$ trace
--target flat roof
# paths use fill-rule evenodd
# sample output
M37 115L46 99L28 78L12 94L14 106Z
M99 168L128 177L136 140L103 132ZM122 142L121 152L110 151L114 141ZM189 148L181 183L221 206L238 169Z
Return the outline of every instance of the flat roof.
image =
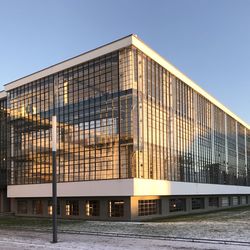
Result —
M53 65L21 78L13 81L4 85L6 91L19 87L28 83L44 77L61 71L63 70L74 66L88 61L106 54L132 45L132 39L133 35L132 34L114 41L105 45L98 47L95 49L91 50L79 55L61 62Z
M212 103L221 109L226 113L246 127L250 130L250 126L211 95L209 94L193 81L183 73L152 49L139 38L135 34L131 34L107 44L74 57L51 66L29 75L11 82L4 85L6 91L19 87L28 83L44 77L58 72L101 56L103 55L132 45L136 47L145 54L151 58L171 73L177 77L193 89L209 100Z

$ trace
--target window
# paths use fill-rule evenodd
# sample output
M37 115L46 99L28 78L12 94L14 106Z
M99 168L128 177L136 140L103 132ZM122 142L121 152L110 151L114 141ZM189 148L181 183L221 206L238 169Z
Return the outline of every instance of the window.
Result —
M32 203L32 211L34 215L39 215L43 214L43 207L42 200L33 200Z
M209 207L219 207L219 198L217 197L209 197Z
M175 212L186 211L186 199L182 198L183 199L170 199L169 202L169 211L171 212Z
M160 213L160 200L139 200L138 203L138 215L141 216L151 215Z
M233 206L240 205L240 197L238 196L233 196L232 199L232 204Z
M17 213L20 214L27 214L28 210L27 201L17 201Z
M230 206L230 197L222 197L221 205L222 207L226 207Z
M49 200L48 203L48 215L52 215L52 210L53 212L52 205L52 200ZM60 215L60 203L61 202L57 201L57 215Z
M241 199L241 203L242 205L246 205L247 203L247 196L242 196Z
M192 198L192 210L200 209L204 209L204 198Z
M86 216L99 216L100 214L100 202L97 200L89 200L87 201L86 202L85 210L86 212Z
M59 168L58 182L81 181L97 179L106 179L129 178L129 168L132 144L131 120L132 112L132 89L129 77L131 68L129 52L129 48L120 65L119 51L113 52L37 80L16 88L9 93L11 97L9 110L12 114L11 119L15 124L16 130L10 131L14 149L13 152L15 159L14 167L19 169L10 175L11 184L51 183L51 160L50 145L51 129L47 122L51 116L54 105L59 106L56 112L60 125L60 147L62 151L58 154ZM125 139L119 144L120 133L121 135L119 118L126 129L122 131ZM123 168L119 168L120 145L127 147L120 158L123 163ZM126 84L130 92L120 92L120 84ZM29 122L25 124L24 120L20 123L19 116L27 118L29 115ZM6 150L0 146L0 156L5 156ZM120 72L128 75L120 81L119 76ZM7 134L1 126L0 139L2 134ZM33 160L33 164L26 164L31 159ZM121 98L123 105L117 105ZM58 98L55 102L55 94ZM53 87L56 81L56 88Z
M79 214L79 202L76 200L67 200L66 203L65 212L67 216L78 216Z
M109 201L109 207L108 214L109 212L109 217L123 217L124 215L124 201L122 200L113 200Z

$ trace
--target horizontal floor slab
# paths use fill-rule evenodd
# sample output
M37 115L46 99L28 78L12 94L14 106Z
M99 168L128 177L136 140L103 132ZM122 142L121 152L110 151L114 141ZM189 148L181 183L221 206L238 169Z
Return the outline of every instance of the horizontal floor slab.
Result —
M228 194L250 194L250 187L229 185L207 184L197 183L177 182L162 180L136 179L125 179L109 180L89 181L77 182L57 183L58 197L104 196L140 196L159 195L163 196L166 195L206 195L215 194L219 195ZM9 198L34 197L50 197L52 194L52 185L47 183L45 184L15 185L8 185L7 192Z

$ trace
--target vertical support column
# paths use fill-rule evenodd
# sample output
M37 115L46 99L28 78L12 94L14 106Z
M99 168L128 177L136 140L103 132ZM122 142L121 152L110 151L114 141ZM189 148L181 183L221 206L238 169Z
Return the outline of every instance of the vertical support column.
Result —
M186 210L188 213L192 212L192 197L187 197L186 200Z
M226 167L226 172L228 175L228 147L227 132L227 115L226 113L224 114L225 118L225 153Z
M103 220L107 220L109 217L108 218L109 214L109 209L108 211L109 207L109 200L105 198L100 198L100 218Z

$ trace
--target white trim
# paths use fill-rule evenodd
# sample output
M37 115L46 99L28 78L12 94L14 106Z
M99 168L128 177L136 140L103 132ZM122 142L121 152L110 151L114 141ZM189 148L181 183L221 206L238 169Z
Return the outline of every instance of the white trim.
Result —
M250 186L236 186L230 185L208 184L201 183L179 182L159 180L135 179L134 188L134 196L159 195L198 195L209 195L244 194L250 194Z
M130 46L132 43L132 36L128 36L126 37L118 40L90 51L78 56L68 60L62 62L52 66L44 69L35 73L14 81L9 83L5 85L5 91L9 91L12 89L19 87L23 85L41 78L58 72L63 70L74 66L88 61L101 56L120 49Z
M75 182L57 183L57 197L72 197L87 196L85 197L92 196L131 196L133 193L133 179L124 179L120 180L109 180L91 181ZM20 197L18 198L25 197L52 197L52 188L50 182L45 184L41 184L19 185L11 185L7 187L7 195L9 198Z
M133 36L132 39L132 44L144 53L170 72L181 80L193 89L209 100L211 102L228 114L236 120L241 123L249 129L250 129L250 126L245 122L233 113L227 108L213 97L204 90L193 81L189 78L183 73L165 59L139 39L135 36Z
M160 195L164 196L175 195L209 195L244 194L250 194L250 187L246 186L221 185L215 184L192 183L184 182L177 182L161 180L143 179L136 178L134 179L102 180L98 181L69 182L67 183L58 183L58 197L90 197L101 196L99 197L108 196L143 196ZM8 198L37 197L51 197L52 193L51 184L31 184L29 185L11 185L7 187L7 194Z

